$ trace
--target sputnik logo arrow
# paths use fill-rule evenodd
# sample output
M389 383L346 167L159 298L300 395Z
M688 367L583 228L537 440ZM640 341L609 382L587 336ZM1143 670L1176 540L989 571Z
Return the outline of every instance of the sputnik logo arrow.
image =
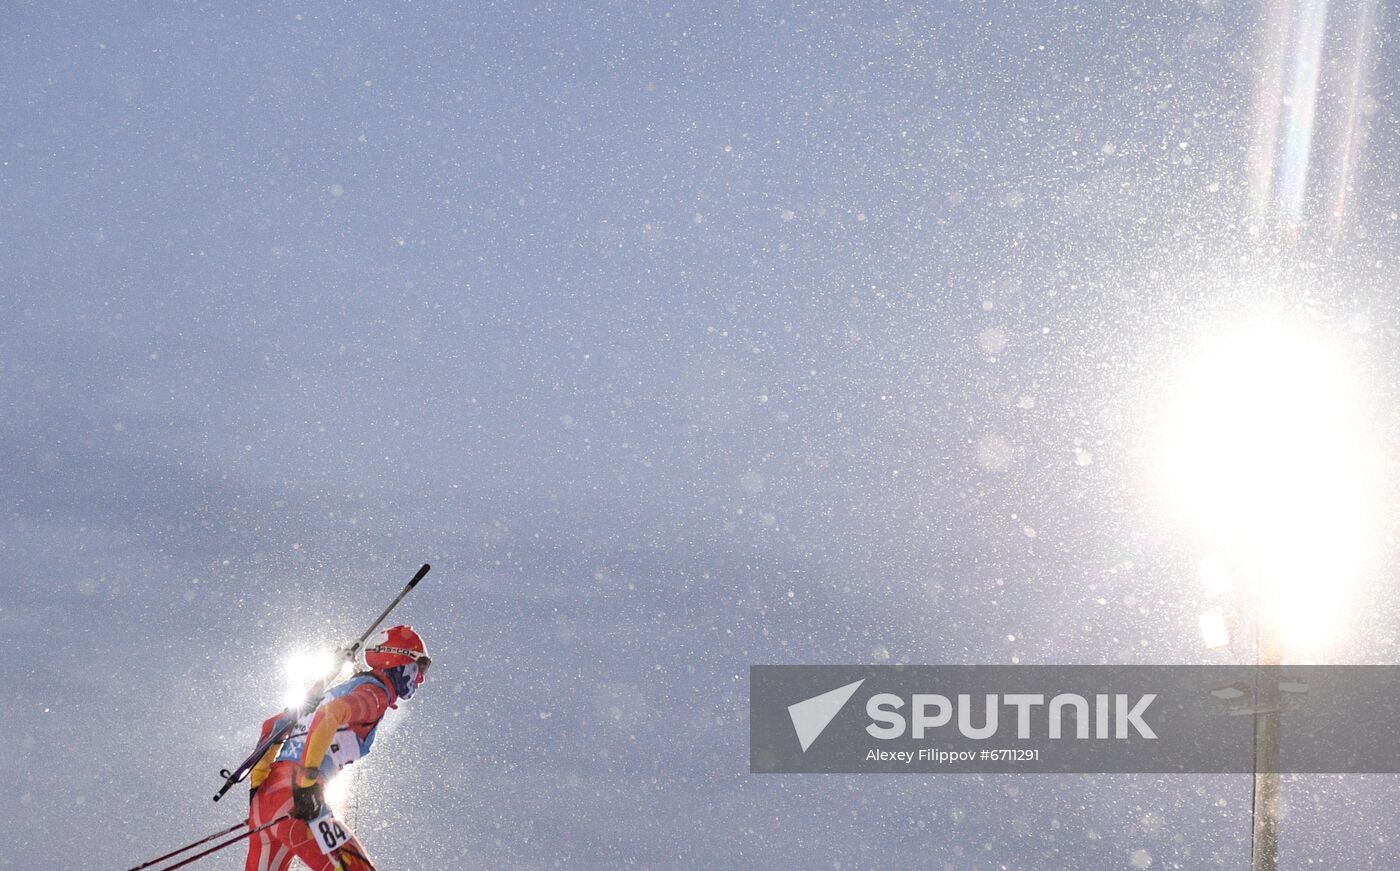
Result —
M807 750L840 711L865 680L857 681L788 706L788 711L803 752Z

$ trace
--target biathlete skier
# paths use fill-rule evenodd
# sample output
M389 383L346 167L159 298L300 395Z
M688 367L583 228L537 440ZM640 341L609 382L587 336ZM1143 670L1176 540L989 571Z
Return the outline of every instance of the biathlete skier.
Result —
M302 713L284 742L272 746L252 769L249 826L254 829L279 817L288 816L251 837L245 871L287 871L295 857L314 871L374 871L374 865L357 837L328 811L323 797L324 784L343 769L370 752L378 725L386 712L412 697L432 664L420 635L410 627L402 625L380 631L365 648L364 659L368 668L328 691L315 709ZM285 712L265 721L260 741L285 722Z

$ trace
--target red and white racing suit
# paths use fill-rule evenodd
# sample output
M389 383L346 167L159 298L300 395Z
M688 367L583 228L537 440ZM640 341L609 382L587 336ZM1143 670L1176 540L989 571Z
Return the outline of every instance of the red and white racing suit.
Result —
M248 826L253 829L290 813L293 806L292 788L295 781L308 786L315 777L324 782L370 750L379 721L397 699L391 680L375 672L358 675L331 690L315 710L302 716L282 744L271 747L255 767L249 779L253 789ZM251 836L245 871L287 871L296 857L314 871L374 871L374 865L356 836L328 855L322 853L307 821L288 817ZM281 721L281 714L265 722L262 733L265 738Z

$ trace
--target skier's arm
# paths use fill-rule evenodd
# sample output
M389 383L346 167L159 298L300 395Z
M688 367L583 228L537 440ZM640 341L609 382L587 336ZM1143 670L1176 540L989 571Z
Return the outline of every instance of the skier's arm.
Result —
M298 783L303 787L312 786L316 781L320 765L338 730L348 723L374 722L381 718L392 701L382 687L373 683L366 683L345 696L327 701L319 707L309 726L305 748L301 762L301 771Z
M250 774L250 785L252 789L257 789L265 780L281 748L282 742L271 745L255 765ZM273 731L281 725L286 714L285 712L280 712L264 722L259 737L259 743L266 739Z

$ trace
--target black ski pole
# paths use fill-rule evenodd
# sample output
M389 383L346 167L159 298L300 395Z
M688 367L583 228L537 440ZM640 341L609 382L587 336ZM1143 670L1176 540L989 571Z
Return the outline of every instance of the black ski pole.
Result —
M186 851L215 839L229 834L247 825L246 821L241 821L226 829L205 837L128 870L131 871L140 871Z
M289 818L291 814L285 814L277 818L185 859L177 863L158 870L159 871L170 871L187 866L200 859L233 845ZM137 866L142 869L148 866Z
M351 645L338 652L335 669L316 683L308 697L308 704L317 702L329 683L338 675L345 661L352 661L366 641L379 627L387 617L428 572L431 566L425 562L413 577L366 631ZM231 771L227 769L221 770L220 775L225 778L225 782L213 798L216 803L236 784L242 781L271 747L281 742L294 726L297 718L293 709L286 709L283 724L272 731L239 766Z

